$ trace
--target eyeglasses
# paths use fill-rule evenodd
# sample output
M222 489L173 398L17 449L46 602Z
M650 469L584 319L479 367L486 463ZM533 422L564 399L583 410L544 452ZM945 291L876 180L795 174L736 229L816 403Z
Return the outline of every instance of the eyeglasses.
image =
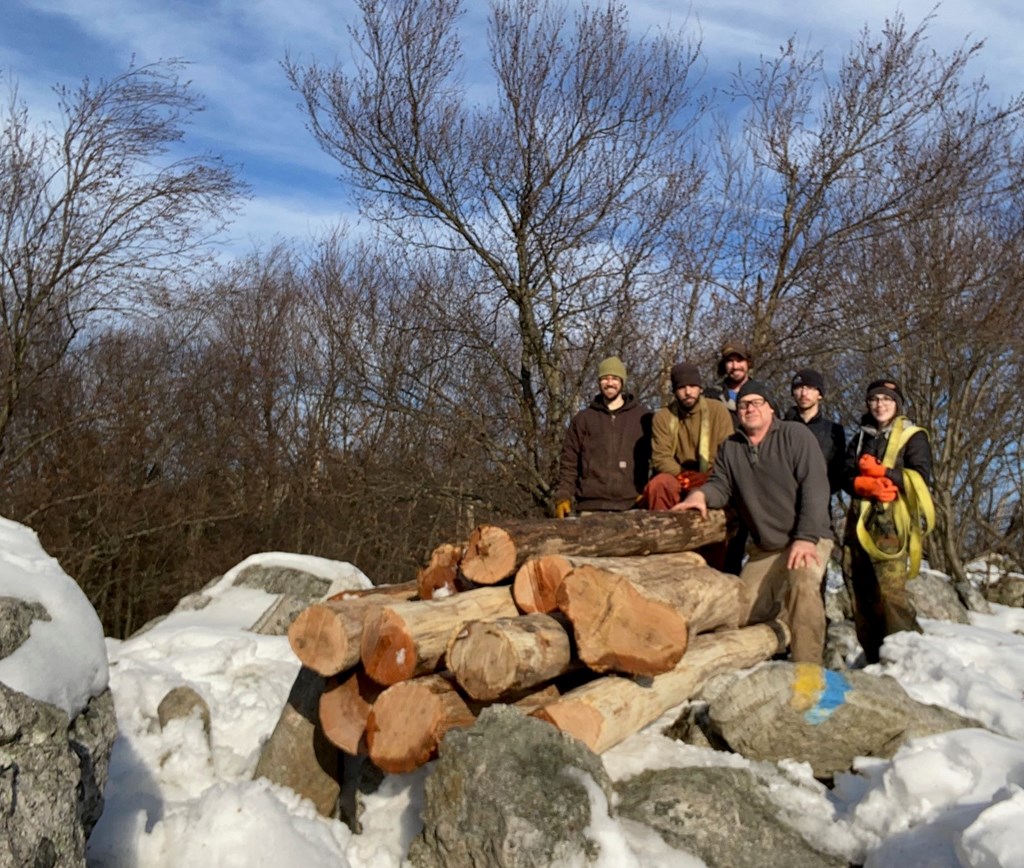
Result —
M892 397L883 395L876 395L878 396L873 396L867 399L867 403L871 404L896 403Z
M736 404L737 413L762 408L767 402L767 400L763 398L756 398Z

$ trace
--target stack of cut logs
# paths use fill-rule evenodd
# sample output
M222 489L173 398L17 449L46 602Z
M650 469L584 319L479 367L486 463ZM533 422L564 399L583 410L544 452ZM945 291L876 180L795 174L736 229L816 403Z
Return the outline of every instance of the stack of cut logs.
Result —
M346 754L365 754L385 773L409 772L433 758L443 734L453 727L469 726L483 707L494 702L511 703L579 738L596 752L604 751L692 696L709 677L723 670L748 667L777 653L789 640L780 624L741 627L749 606L739 578L710 568L695 549L726 540L725 514L713 510L705 520L695 513L629 511L563 520L531 520L479 526L466 543L439 545L413 582L342 594L301 611L289 628L289 643L306 668L327 678L318 704L318 723L327 739Z

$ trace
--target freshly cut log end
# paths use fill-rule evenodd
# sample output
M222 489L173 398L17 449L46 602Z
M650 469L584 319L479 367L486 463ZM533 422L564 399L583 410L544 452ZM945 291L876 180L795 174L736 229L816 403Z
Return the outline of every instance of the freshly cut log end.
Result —
M446 543L435 548L430 557L428 564L418 571L416 579L419 599L430 600L438 596L445 596L456 593L460 590L459 575L459 564L464 552L464 546Z
M366 674L381 685L394 685L414 676L417 662L417 651L414 639L406 628L405 621L391 610L385 608L378 611L365 623L361 643L361 657Z
M572 563L565 557L558 555L547 555L529 559L517 570L513 583L513 596L519 609L525 613L539 612L548 613L557 611L557 591L565 577L573 568Z
M580 659L590 668L598 672L618 671L634 675L653 676L671 670L683 656L688 642L688 626L685 617L671 605L643 596L629 580L590 565L575 568L563 581L558 592L559 607L571 622Z
M373 705L367 721L366 735L370 760L386 773L397 774L410 772L436 757L439 743L448 730L455 727L472 726L475 716L453 686L443 676L426 676L415 680L393 685L382 692Z
M323 604L313 604L298 614L288 629L288 639L293 652L304 665L323 675L332 675L342 670L356 649L350 649L349 636L344 624L333 609Z
M571 666L571 642L565 626L554 617L540 613L468 623L451 638L446 655L447 666L465 692L473 699L487 701L525 690L565 673Z
M354 672L347 678L330 680L319 700L319 718L324 734L332 744L351 755L366 754L365 734L367 722L373 703L384 689L361 672Z
M553 725L563 732L567 733L580 740L591 749L602 741L602 734L606 724L604 717L600 712L581 703L562 703L557 699L533 712L531 716ZM610 680L620 676L605 676Z
M464 576L471 581L483 585L493 585L511 576L515 572L517 552L515 544L510 534L503 528L491 525L482 525L473 530L460 563L460 567Z

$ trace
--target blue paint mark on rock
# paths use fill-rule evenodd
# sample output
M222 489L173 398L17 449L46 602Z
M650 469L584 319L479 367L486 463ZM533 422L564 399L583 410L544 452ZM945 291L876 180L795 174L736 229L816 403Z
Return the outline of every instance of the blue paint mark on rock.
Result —
M806 722L812 725L818 725L826 721L838 707L844 703L846 695L851 689L851 685L842 673L831 670L824 670L824 687L815 705L806 711L804 717Z

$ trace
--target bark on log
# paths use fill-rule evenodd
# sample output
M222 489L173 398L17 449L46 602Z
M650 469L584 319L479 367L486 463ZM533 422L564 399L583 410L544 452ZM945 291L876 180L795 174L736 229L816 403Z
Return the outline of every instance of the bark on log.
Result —
M448 679L440 675L431 675L392 685L383 691L373 705L367 720L366 735L369 757L374 764L387 773L398 774L413 771L435 757L440 740L450 728L471 725L475 720L475 715Z
M562 619L540 612L516 617L467 623L451 637L446 654L446 665L466 693L475 700L494 700L502 696L524 691L567 672L573 666L572 643L567 629Z
M510 577L531 557L554 554L590 556L629 556L694 550L706 544L726 540L727 534L725 513L720 510L710 510L706 520L694 511L681 512L630 510L623 512L597 514L562 520L549 519L510 521L500 525L481 525L472 532L460 565L463 575L475 584L492 585Z
M318 722L318 701L324 686L324 679L307 668L301 667L273 732L261 751L253 778L264 777L273 782L287 787L311 801L322 816L333 817L340 793L341 757L338 750L325 736Z
M380 607L367 618L363 630L360 655L364 669L372 679L383 685L392 685L416 676L434 672L439 668L451 636L469 621L519 615L508 586L475 589L449 597L430 601L402 602Z
M395 603L397 598L390 593L377 594L360 594L356 596L340 598L342 594L308 607L298 614L287 631L291 648L303 665L324 676L332 676L354 666L360 660L360 643L366 619L383 605Z
M373 704L384 689L358 669L344 677L330 680L319 699L319 720L325 736L333 744L348 754L355 756L366 753L365 731L368 717Z
M581 740L596 753L601 753L650 724L667 711L694 696L708 679L722 671L747 668L769 658L786 647L789 640L788 630L780 622L697 636L687 653L673 670L642 682L623 676L605 676L569 692L533 714Z
M688 636L688 622L672 605L644 596L628 579L591 566L580 566L566 576L557 592L558 607L571 622L579 658L590 668L598 672L618 671L636 675L656 675L672 670L686 651Z
M416 579L419 599L426 600L448 596L465 589L462 582L460 584L458 566L464 551L464 546L449 543L445 543L433 549L428 564L418 571Z
M565 576L577 566L595 566L624 576L640 584L647 576L678 575L693 568L707 566L704 558L696 552L684 552L626 557L594 557L567 555L546 555L530 558L517 570L513 583L513 595L519 609L524 612L552 612L557 610L557 590Z

